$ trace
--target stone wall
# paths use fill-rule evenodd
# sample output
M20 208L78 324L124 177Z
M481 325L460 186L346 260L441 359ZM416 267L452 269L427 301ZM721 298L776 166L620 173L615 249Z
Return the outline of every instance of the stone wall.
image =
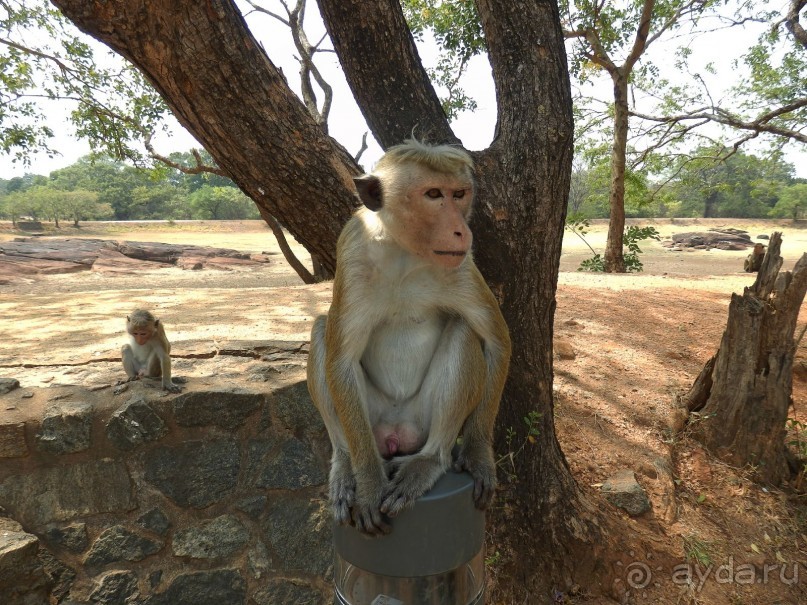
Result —
M325 429L301 381L292 382L269 393L230 389L191 392L169 397L140 386L120 395L71 389L61 394L22 393L19 389L0 396L0 597L1 605L226 605L315 604L331 602L332 561L330 519L325 509L324 487L330 450ZM21 419L18 414L25 398L43 397L38 417Z

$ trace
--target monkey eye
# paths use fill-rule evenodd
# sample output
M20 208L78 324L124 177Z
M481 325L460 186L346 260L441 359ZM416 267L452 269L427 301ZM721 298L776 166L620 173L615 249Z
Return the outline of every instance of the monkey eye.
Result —
M453 196L456 199L460 199L464 197L465 197L466 191L465 189L460 189L462 190L458 190L454 191Z
M426 191L425 195L430 198L433 199L437 199L443 197L443 195L439 188L433 188Z

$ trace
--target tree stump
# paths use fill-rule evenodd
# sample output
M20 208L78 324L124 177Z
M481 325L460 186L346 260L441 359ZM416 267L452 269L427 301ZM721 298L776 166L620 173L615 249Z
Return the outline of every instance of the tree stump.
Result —
M783 262L780 255L781 233L775 232L772 237L753 286L745 288L743 295L732 294L727 325L718 351L706 364L685 398L690 413L689 425L695 437L720 459L735 466L754 466L759 480L775 485L782 484L790 475L785 455L786 422L792 391L792 371L796 345L794 334L800 308L807 291L807 253L803 254L792 271L779 272Z

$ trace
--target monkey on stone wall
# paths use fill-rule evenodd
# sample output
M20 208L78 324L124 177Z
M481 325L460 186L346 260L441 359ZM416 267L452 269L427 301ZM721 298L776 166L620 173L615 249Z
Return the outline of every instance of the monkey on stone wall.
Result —
M473 496L477 506L484 509L491 501L497 480L492 444L493 428L508 369L511 347L508 329L497 302L474 263L471 255L472 235L468 225L474 200L473 162L465 151L448 145L430 146L413 140L387 150L372 173L355 179L363 205L344 228L338 242L333 301L327 316L319 316L313 325L308 370L308 389L325 422L333 447L329 496L336 521L353 524L366 534L388 533L389 519L414 503L451 466L469 472L475 481ZM461 441L455 461L451 454L459 436Z
M181 391L181 387L173 383L171 375L170 343L167 338L162 322L147 310L138 309L127 317L126 329L129 335L130 343L123 346L121 351L123 366L129 380L137 380L143 377L162 377L162 388L167 391L176 393Z

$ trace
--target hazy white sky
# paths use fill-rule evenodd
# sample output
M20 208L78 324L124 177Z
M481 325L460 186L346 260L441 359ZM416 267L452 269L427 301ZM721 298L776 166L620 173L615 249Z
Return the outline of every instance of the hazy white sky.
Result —
M475 113L465 112L451 125L466 147L472 150L485 149L492 139L496 120L496 102L487 57L477 57L472 60L463 84L467 93L473 96L479 105ZM319 53L317 62L325 77L334 88L334 99L329 121L329 132L354 155L360 147L362 135L368 130L361 114L354 102L335 55L331 53ZM74 138L66 119L69 108L62 104L50 103L46 106L48 124L58 133L53 145L62 154L51 159L42 154L34 156L30 167L12 163L10 157L0 154L0 178L9 178L29 172L47 175L52 171L69 165L90 151L87 143ZM247 15L247 20L256 38L263 43L271 60L282 69L293 89L299 90L298 65L289 33L286 27L270 17L257 13ZM740 39L752 40L757 34L749 31L744 36L735 30L725 34L725 43L717 43L713 36L702 45L703 62L712 61L718 65L720 77L711 84L716 87L726 83L725 73L734 73L730 62L739 55ZM166 155L174 151L185 151L200 145L176 123L170 137L159 135L155 137L155 146L160 153ZM311 41L319 40L324 31L314 3L310 3L306 23L306 30ZM792 145L786 159L795 164L798 176L807 177L807 151L801 146ZM382 153L372 136L368 135L369 148L360 159L368 170ZM434 44L426 44L420 48L425 63L433 62L436 55ZM611 87L606 82L601 89L606 99ZM658 50L650 48L659 54L666 51L659 44ZM722 53L725 48L732 52ZM241 2L242 10L247 6Z

